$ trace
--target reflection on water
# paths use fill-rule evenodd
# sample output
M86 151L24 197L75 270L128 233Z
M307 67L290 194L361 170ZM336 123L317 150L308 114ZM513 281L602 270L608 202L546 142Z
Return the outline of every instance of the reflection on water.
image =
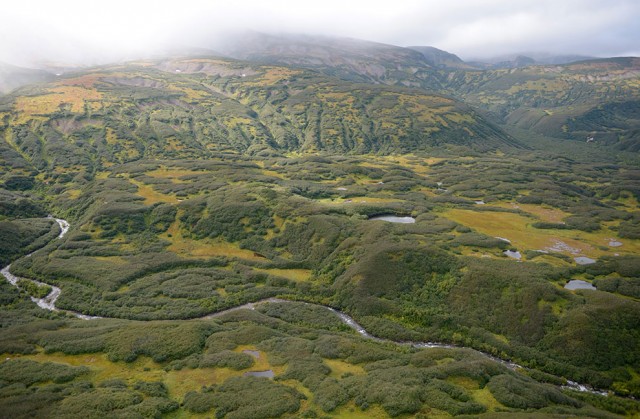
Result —
M504 253L507 256L514 259L521 260L522 256L520 252L518 251L505 250Z
M248 376L261 377L272 378L275 376L274 372L271 370L267 370L265 371L252 371L246 372L245 371L244 376Z
M402 224L411 223L415 223L415 218L408 216L402 217L391 215L378 215L380 216L375 216L370 218L369 220L380 220L395 223L404 223Z
M570 280L564 287L565 289L574 290L583 289L592 290L596 290L596 287L591 284L591 283L581 280Z
M592 264L596 262L594 259L586 257L575 257L574 259L577 264L581 265L585 265Z

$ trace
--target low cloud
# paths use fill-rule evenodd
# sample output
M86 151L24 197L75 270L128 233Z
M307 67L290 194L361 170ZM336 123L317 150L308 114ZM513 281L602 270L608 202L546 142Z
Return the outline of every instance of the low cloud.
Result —
M430 45L455 53L466 59L524 52L547 52L559 54L578 54L599 56L640 55L640 3L635 0L484 0L460 0L451 2L406 0L400 2L327 0L320 2L305 2L284 0L223 2L200 0L169 1L165 0L149 1L113 0L109 2L66 0L26 0L3 5L3 24L0 28L0 61L26 65L47 62L94 64L155 54L185 46L210 48L218 43L222 33L246 30L273 32L303 33L358 38L398 45Z

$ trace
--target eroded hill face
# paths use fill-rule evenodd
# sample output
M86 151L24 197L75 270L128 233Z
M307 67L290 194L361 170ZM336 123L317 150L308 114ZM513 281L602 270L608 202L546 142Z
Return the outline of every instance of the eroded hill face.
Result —
M516 144L513 139L486 121L469 107L453 99L416 90L350 83L305 70L212 59L186 59L157 62L142 62L120 67L107 67L72 76L66 76L53 83L24 89L4 99L1 114L5 139L37 168L65 165L80 165L95 168L103 164L120 163L146 157L200 157L212 152L275 153L323 151L330 152L403 152L453 144L489 149L499 145ZM61 155L53 150L67 150Z
M591 138L599 144L612 145L618 149L638 151L640 123L636 117L640 90L640 66L638 58L629 57L582 61L559 65L539 65L531 58L521 57L498 68L479 65L480 70L462 61L456 56L431 47L416 47L404 48L355 40L312 37L254 35L239 38L225 47L224 51L234 57L275 64L309 68L347 80L416 87L432 92L446 93L464 102L490 113L500 123L558 138L586 141Z
M638 99L640 95L640 58L619 58L587 61L560 66L535 66L513 69L478 71L459 71L447 75L448 86L456 96L471 104L491 111L498 116L507 124L555 137L586 141L590 138L601 144L613 145L620 149L637 151L639 142Z

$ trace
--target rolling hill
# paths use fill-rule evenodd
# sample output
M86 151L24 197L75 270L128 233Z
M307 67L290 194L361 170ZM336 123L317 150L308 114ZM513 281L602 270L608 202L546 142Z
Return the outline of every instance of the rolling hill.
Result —
M274 38L248 40L228 58L192 55L101 66L60 76L49 82L27 85L0 97L0 260L4 262L0 295L0 416L13 417L441 417L577 417L616 418L640 413L640 211L639 160L631 133L637 121L635 58L508 70L436 69L417 51L359 41ZM548 110L560 125L531 117L537 109ZM594 142L561 140L581 137L598 129ZM600 140L615 131L629 140Z
M220 47L222 51L236 58L312 69L347 80L416 87L432 92L450 95L479 109L490 112L496 122L559 138L583 141L593 137L596 142L625 150L639 150L638 125L633 115L639 96L639 59L631 57L574 61L582 58L577 56L560 57L537 55L538 60L522 56L504 62L484 65L464 62L454 55L436 48L419 46L405 48L356 40L302 36L271 36L259 34L248 34Z
M3 98L0 112L3 122L4 139L36 168L81 165L92 171L104 164L119 163L138 159L177 155L184 157L224 151L251 154L325 151L334 153L403 152L455 145L487 150L502 146L519 146L517 142L471 108L449 97L426 93L420 90L349 82L306 70L208 58L188 58L101 68L60 78L53 83L25 88Z
M636 151L640 149L639 125L634 111L640 96L640 58L614 58L579 62L560 66L536 66L514 69L475 71L458 71L447 75L448 85L453 95L471 104L490 110L506 124L556 137L585 141L588 137L603 144L612 145L618 148Z

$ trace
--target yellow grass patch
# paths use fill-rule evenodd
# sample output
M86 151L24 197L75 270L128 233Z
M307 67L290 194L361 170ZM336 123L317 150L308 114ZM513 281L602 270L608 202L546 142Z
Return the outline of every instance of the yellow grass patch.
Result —
M186 368L177 371L173 370L165 373L164 379L162 380L169 390L169 395L180 400L190 391L200 391L203 386L209 386L216 383L220 383L231 376L238 375L237 372L226 368L216 369L218 368L203 368L193 369Z
M257 349L254 345L241 345L237 347L233 351L239 353L245 351L254 351L258 352L258 357L256 358L252 356L254 360L254 365L246 370L248 371L263 371L272 370L277 375L283 373L286 367L284 365L276 366L272 366L269 362L268 357L266 353Z
M180 88L176 89L186 94L187 98L191 100L196 100L206 98L211 96L211 93L206 91L183 87L184 88Z
M262 257L258 256L252 251L244 249L240 249L238 245L218 239L205 238L200 240L194 240L183 236L180 231L179 222L176 221L168 230L166 234L161 235L161 238L172 243L167 248L167 250L187 258L209 258L219 256L252 260L265 260Z
M79 189L69 189L65 191L65 193L69 199L76 199L81 195L82 191Z
M130 363L109 361L106 354L92 354L70 355L59 353L47 354L41 352L36 354L20 356L23 358L41 362L52 362L75 366L85 366L91 369L88 377L92 382L97 383L109 379L120 379L131 384L139 380L146 381L163 381L163 376L166 374L161 365L156 363L148 357L140 357L135 361Z
M541 310L546 306L550 307L551 310L554 315L559 316L563 315L565 311L565 307L568 305L568 300L561 299L551 302L543 300L538 300L538 306ZM558 288L563 288L563 285L557 284Z
M383 162L390 164L397 164L409 168L419 174L427 174L430 170L430 166L445 160L447 160L443 158L431 157L427 158L419 157L412 155L404 155L400 156L388 156L380 158ZM372 165L367 163L362 166L366 166L382 168L386 168L388 166L382 165Z
M173 243L166 249L181 256L189 258L207 258L219 256L252 260L263 260L265 259L255 255L252 251L244 249L240 249L236 244L230 243L224 241L208 239L196 240L182 237L176 238L175 236L170 238L162 237Z
M167 141L167 145L165 146L165 150L170 151L179 151L184 149L185 148L183 144L177 138L173 137L169 137L166 141Z
M285 220L284 218L277 216L279 215L274 215L273 217L274 223L277 228L282 228L284 224Z
M75 165L71 166L67 166L69 167L61 166L55 166L53 169L54 173L59 174L67 173L72 172L81 172L85 171L85 167L80 165Z
M275 228L280 229L284 226L284 224L285 220L282 218L276 215L273 216L273 217ZM275 229L268 229L265 238L267 240L269 240L275 237L276 235Z
M635 211L639 209L640 209L640 204L638 200L633 195L629 195L629 196L621 198L620 197L617 201L621 203L628 209Z
M367 372L360 366L348 363L344 361L335 359L324 359L324 363L331 369L331 376L339 379L346 373L350 373L354 375L363 375Z
M282 174L276 171L263 169L260 171L266 176L270 176L275 177L281 179L285 179L286 177Z
M331 416L337 418L352 419L385 419L390 417L380 405L374 405L363 411L352 401L336 409L335 411L331 412Z
M117 143L118 141L117 137L114 130L111 128L106 128L106 140L107 144L113 145Z
M627 253L636 254L640 251L640 240L622 239L615 239L621 242L623 246L606 250L601 249L600 246L607 246L610 239L614 237L612 232L603 229L592 233L574 230L537 229L530 226L533 220L518 214L487 211L480 212L458 209L452 209L443 213L444 216L456 222L467 226L492 237L502 237L510 240L512 245L520 250L548 250L573 256L581 255L595 258L605 255L616 253L623 254Z
M161 168L146 172L145 174L149 176L157 178L170 179L176 183L183 182L179 180L180 177L194 175L201 175L206 172L187 169L170 168L162 167Z
M288 386L293 388L299 392L305 395L306 399L300 400L300 408L298 412L303 412L308 409L311 405L318 406L313 403L314 397L312 392L300 382L294 379L290 379L286 380L278 380L278 383ZM316 410L320 410L319 406Z
M144 202L145 205L150 205L158 202L171 203L176 203L180 201L174 196L165 194L155 191L152 187L134 179L129 178L129 182L130 182L138 187L137 194L145 199Z
M494 337L500 341L505 343L509 343L509 341L507 337L501 334L498 334L492 333L493 337Z
M445 114L445 118L457 124L467 122L467 123L471 123L475 122L473 117L469 114L463 114L455 112Z
M477 390L479 387L479 383L475 380L468 377L458 376L451 376L446 379L446 381L458 386L459 386L468 390Z
M17 98L15 104L15 109L21 112L20 117L14 122L19 123L23 123L40 115L47 115L57 111L62 108L67 107L74 113L83 113L86 103L93 109L98 109L100 105L95 102L102 98L102 94L96 90L77 86L61 86L52 89L48 89L47 93L35 96L22 96Z
M310 279L312 271L307 269L257 269L256 267L255 271L263 272L271 275L278 276L292 280L298 282L306 281Z
M479 403L487 407L487 411L495 411L498 409L505 409L505 406L495 399L495 398L486 385L484 388L476 390L471 391L473 398Z
M528 213L538 218L539 220L554 223L560 223L565 218L571 215L571 214L556 208L542 205L529 204L511 203L503 203L491 203L491 205L498 207L514 209L518 209Z
M67 355L60 353L47 354L41 352L36 354L16 356L22 358L42 362L51 362L75 366L86 366L91 370L86 377L94 384L111 379L120 379L131 385L138 381L161 381L168 387L170 397L181 400L188 391L198 391L204 386L215 384L220 384L231 377L243 375L247 371L258 371L273 370L276 375L281 374L286 367L282 366L275 367L271 366L265 353L261 352L253 367L245 371L237 371L227 368L202 368L165 371L162 365L147 357L139 356L137 360L130 363L109 361L107 354L95 354ZM256 350L255 347L242 346L235 349L236 353L246 349ZM17 357L10 354L11 358Z
M270 67L266 69L265 73L258 77L256 81L248 83L254 85L272 85L278 83L295 75L302 73L302 71L298 70L292 70L287 68L281 67Z

